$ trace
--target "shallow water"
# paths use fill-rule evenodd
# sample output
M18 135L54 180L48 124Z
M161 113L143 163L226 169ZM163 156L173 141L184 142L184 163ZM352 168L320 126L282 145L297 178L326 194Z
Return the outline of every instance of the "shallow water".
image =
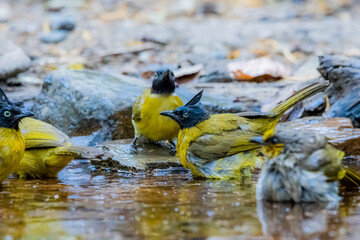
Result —
M358 191L348 193L339 206L329 206L318 204L307 204L302 205L257 203L255 199L255 178L247 181L230 181L194 180L188 172L180 171L172 171L170 177L167 170L158 170L151 174L137 174L126 172L102 174L95 171L88 161L76 160L61 172L57 180L27 180L9 179L4 181L0 197L0 239L145 239L296 239L359 239L360 229L360 197Z

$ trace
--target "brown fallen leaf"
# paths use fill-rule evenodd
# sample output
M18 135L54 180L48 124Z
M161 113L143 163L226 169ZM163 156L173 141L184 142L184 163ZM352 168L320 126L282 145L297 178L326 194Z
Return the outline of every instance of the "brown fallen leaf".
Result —
M154 75L155 71L148 70L150 71L146 71L142 73L142 78L150 80L149 79Z
M280 62L266 58L258 58L253 60L238 62L233 62L228 64L228 72L236 79L240 81L252 81L256 82L271 81L275 81L284 78L290 74L290 68Z
M182 67L173 71L177 81L182 83L187 82L192 80L199 74L202 69L203 66L201 64L197 64L192 66Z

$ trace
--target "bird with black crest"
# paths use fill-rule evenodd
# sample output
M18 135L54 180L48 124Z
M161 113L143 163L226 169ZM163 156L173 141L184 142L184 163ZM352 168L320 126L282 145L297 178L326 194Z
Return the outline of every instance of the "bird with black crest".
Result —
M33 116L33 113L24 111L10 101L2 90L0 88L0 183L10 175L18 166L20 162L24 155L25 149L25 141L23 136L19 128L19 124L24 118L28 117Z
M56 178L59 172L64 168L77 156L88 156L101 155L101 150L91 147L74 145L71 140L67 135L48 123L33 118L27 117L31 115L29 114L21 115L21 121L16 125L17 131L21 136L25 149L16 167L11 171L21 178L41 179L48 178ZM3 103L5 102L8 108L20 111L21 102L13 102L8 99L5 94L1 91Z
M259 113L249 112L234 114L230 113L224 114L216 114L212 115L199 103L202 95L202 91L185 105L174 110L161 112L161 115L169 117L179 124L180 129L177 144L177 153L183 166L191 170L194 176L206 178L216 178L220 179L239 178L245 176L250 176L253 168L261 165L261 156L260 149L261 145L250 141L253 137L262 135L266 131L276 125L283 114L297 103L307 98L328 88L330 82L326 81L312 83L298 91L284 101L280 103L268 113Z
M177 136L180 128L177 123L166 117L160 115L160 112L169 110L173 110L183 105L183 103L179 96L176 95L175 90L176 86L174 73L168 69L166 70L159 70L154 73L152 87L144 90L141 96L138 97L134 103L132 111L132 122L135 133L135 137L132 143L132 150L136 152L136 141L142 136L155 142L167 140L175 147L174 140Z

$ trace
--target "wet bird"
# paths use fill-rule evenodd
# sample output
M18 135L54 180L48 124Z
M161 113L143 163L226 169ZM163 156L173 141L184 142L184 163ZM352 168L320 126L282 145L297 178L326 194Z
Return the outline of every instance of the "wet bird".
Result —
M278 105L270 113L258 113L220 114L210 115L201 105L197 104L201 100L202 92L199 93L184 106L178 108L172 111L165 111L160 114L173 119L179 124L180 128L177 145L177 153L183 166L190 169L195 177L226 179L243 177L251 175L250 170L256 166L261 164L260 148L260 144L249 142L253 137L262 135L267 130L275 126L278 122L280 118L286 111L297 103L319 92L323 91L329 86L328 82L325 81L312 84L300 90Z
M71 140L67 135L48 123L32 118L24 117L18 125L18 128L22 135L25 142L25 151L21 160L18 164L14 171L20 178L56 178L59 172L65 167L77 156L87 157L92 156L101 155L102 151L98 149L86 146L78 146L73 144ZM0 94L6 99L6 103L13 108L17 108L23 104L20 102L13 102L6 98L5 94L1 90Z
M16 168L19 164L24 155L25 147L25 143L24 138L21 133L19 129L19 124L25 117L29 117L34 114L30 112L25 112L21 110L18 106L14 105L7 97L0 88L0 183L12 173Z
M65 167L77 156L82 155L82 156L92 154L98 155L100 150L86 146L78 146L73 144L71 140L67 135L48 123L32 118L24 118L20 124L19 127L25 139L25 148L26 146L25 154L15 172L20 178L56 178L59 172Z
M328 139L324 136L316 134L312 132L301 131L297 131L289 129L280 129L275 132L272 128L265 133L263 137L255 137L252 141L263 145L263 152L269 158L265 160L262 168L257 185L257 200L282 201L305 202L328 202L337 201L341 198L338 196L339 182L344 180L354 186L360 187L360 175L352 169L343 167L342 162L344 153L328 143Z
M175 77L173 72L169 70L163 70L159 71L156 71L153 77L153 81L151 89L145 89L141 96L137 98L133 106L132 113L132 122L135 132L135 136L132 145L136 149L136 142L139 137L143 136L155 142L167 140L174 146L173 141L177 136L179 129L179 125L170 119L160 115L160 112L168 110L173 110L183 105L182 101L175 93Z

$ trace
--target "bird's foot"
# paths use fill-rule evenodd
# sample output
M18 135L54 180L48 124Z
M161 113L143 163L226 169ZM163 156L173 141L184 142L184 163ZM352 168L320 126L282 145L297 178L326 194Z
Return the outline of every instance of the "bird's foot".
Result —
M129 153L132 154L137 154L137 146L135 144L131 144L129 148Z
M175 156L176 154L176 146L171 140L169 143L162 141L158 142L157 143L157 144L166 149L169 150L171 155Z
M131 143L129 149L129 153L132 154L137 154L137 146L136 142L138 138L139 137L135 137Z

